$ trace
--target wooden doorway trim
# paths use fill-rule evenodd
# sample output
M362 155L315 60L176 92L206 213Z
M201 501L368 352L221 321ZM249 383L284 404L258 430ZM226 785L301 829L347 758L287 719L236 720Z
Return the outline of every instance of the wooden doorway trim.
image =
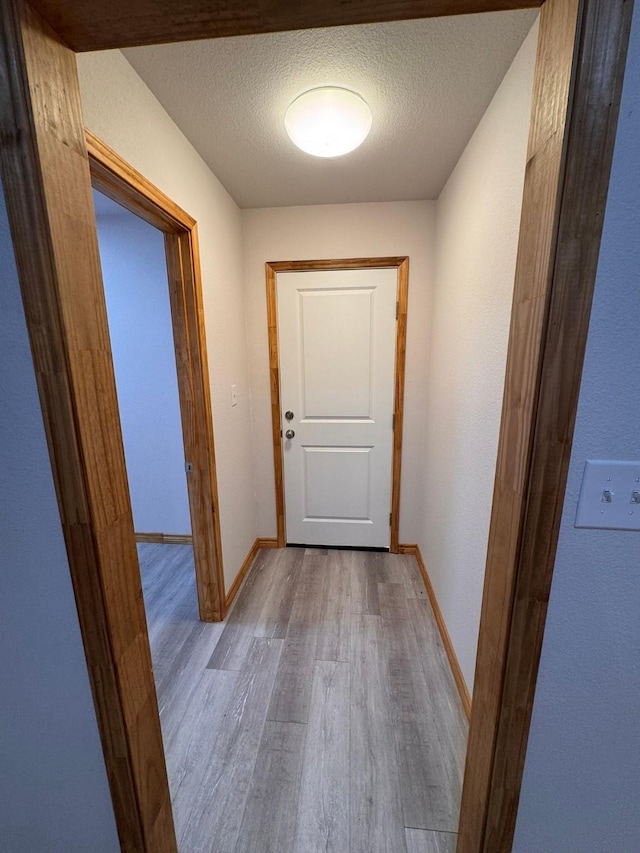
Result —
M622 88L632 14L633 0L548 0L542 7L505 383L476 666L476 672L459 829L457 853L508 853L512 847L545 623L564 499Z
M219 621L224 617L225 599L218 502L213 426L202 300L202 290L196 221L92 133L85 131L93 187L164 233L173 335L175 351L185 458L193 465L193 471L187 477L196 581L200 619L204 621Z
M282 428L281 417L279 353L277 315L277 276L279 272L388 268L396 268L398 276L396 345L395 351L394 398L394 425L392 459L392 479L390 517L390 553L399 553L399 530L402 441L404 404L409 258L404 256L392 257L270 262L265 263L271 407L277 528L277 547L282 548L286 546L285 523L284 475L281 434Z
M176 847L144 618L107 329L74 53L68 47L121 47L120 26L126 3L114 10L113 0L35 0L52 29L21 0L8 0L0 5L0 166L65 540L122 849L128 853L175 853ZM521 234L507 377L476 680L458 847L459 853L507 853L511 847L565 486L634 0L548 0L544 5L536 74L536 100L523 204L527 227ZM144 20L127 19L127 44L221 35L215 5L205 27L191 5L173 4L171 17L149 6ZM366 20L375 21L442 14L493 11L539 4L506 0L441 0L403 5L391 0L377 0ZM323 3L282 4L274 19L261 26L262 11L255 12L255 30L328 25ZM231 0L223 5L226 36L247 31L246 2ZM345 3L330 2L332 24L354 23Z
M126 853L178 853L176 842L128 490L91 191L91 182L74 54L30 7L17 0L0 3L0 167L59 510L120 843Z

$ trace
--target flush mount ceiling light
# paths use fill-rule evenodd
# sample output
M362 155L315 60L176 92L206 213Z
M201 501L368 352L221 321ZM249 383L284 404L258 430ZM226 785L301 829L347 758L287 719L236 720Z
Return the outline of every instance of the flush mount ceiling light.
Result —
M297 147L309 154L326 158L337 157L355 150L365 140L372 126L372 113L367 103L355 92L343 88L324 86L307 91L293 101L285 114L285 125L288 135Z

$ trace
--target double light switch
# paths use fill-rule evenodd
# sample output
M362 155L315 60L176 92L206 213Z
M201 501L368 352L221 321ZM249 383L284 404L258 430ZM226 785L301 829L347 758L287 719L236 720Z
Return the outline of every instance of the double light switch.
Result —
M581 528L596 528L626 530L640 530L640 462L590 460L586 462L576 518L575 526Z

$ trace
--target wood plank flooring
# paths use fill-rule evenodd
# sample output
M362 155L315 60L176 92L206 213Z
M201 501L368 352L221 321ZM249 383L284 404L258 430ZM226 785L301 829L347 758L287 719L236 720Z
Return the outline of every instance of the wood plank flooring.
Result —
M367 552L290 549L260 551L224 624L199 623L190 545L139 544L139 554L169 778L180 853L454 853L468 727L414 557Z

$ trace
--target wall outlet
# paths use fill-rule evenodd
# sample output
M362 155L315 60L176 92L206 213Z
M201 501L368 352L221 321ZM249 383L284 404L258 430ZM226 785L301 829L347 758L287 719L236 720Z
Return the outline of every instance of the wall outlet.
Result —
M233 384L231 386L231 406L234 407L237 405L238 399L237 385Z
M621 530L640 530L640 461L616 461L588 460L585 465L575 524L577 528L616 529Z

